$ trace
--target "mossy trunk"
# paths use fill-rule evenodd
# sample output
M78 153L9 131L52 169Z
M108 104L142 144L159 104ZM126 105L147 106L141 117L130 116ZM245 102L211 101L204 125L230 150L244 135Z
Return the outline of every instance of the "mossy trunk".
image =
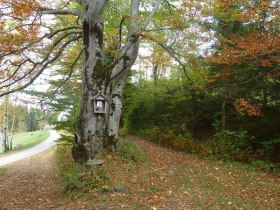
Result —
M73 151L74 158L80 162L95 158L98 152L103 145L103 140L105 136L106 124L106 114L95 114L93 106L93 97L99 93L106 94L106 79L104 75L104 70L103 37L103 15L105 6L107 1L100 1L99 4L94 5L90 4L86 7L87 17L84 21L83 26L83 39L84 51L83 64L82 89L82 95L81 110L79 122L79 128L76 134L76 146ZM84 154L80 151L84 149Z
M102 147L115 146L118 139L119 125L122 112L122 97L124 88L128 73L135 61L138 53L139 45L139 35L135 34L137 28L136 19L131 20L127 38L125 45L120 50L119 55L117 60L109 65L104 63L103 40L103 15L105 6L107 2L106 0L96 0L88 3L85 7L85 11L87 12L87 16L84 21L83 26L84 64L82 80L82 95L81 110L78 129L75 135L76 144L73 149L73 156L76 161L80 163L84 163L90 159L95 159L98 153ZM108 100L108 107L105 114L94 113L93 98L99 93L105 95ZM140 0L132 0L131 5L131 16L137 16L140 4ZM110 85L111 89L107 89Z

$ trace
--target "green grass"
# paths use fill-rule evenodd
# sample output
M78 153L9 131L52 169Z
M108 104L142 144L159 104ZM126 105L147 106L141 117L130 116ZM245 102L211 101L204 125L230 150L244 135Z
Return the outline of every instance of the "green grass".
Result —
M34 146L40 143L49 137L50 133L49 131L33 131L35 132L30 132L15 134L13 138L13 147L18 144L22 144L22 147L19 149L14 149L9 151L4 154L0 154L0 157L6 156L6 155L14 153Z
M107 175L104 166L88 166L76 164L73 160L71 152L71 146L63 144L57 144L56 156L57 162L60 169L60 173L62 181L62 190L63 194L71 196L76 196L82 193L86 193L94 190L98 190L105 191L109 189L108 181L109 177Z
M39 143L40 143L49 137L50 133L49 131L35 131L33 132L29 132L25 133L17 134L14 136L13 145L22 144L22 148L28 148L33 146Z
M0 176L4 175L8 170L8 168L6 167L0 167Z
M136 143L127 139L120 139L117 145L117 150L119 155L124 162L128 162L132 160L132 161L139 162L146 162L148 161L148 157L140 148Z
M103 193L124 191L125 185L125 181L122 181L124 175L123 169L126 168L126 173L128 177L130 173L132 177L138 165L142 165L149 160L148 156L144 153L136 143L125 139L121 139L117 145L117 151L112 153L105 150L101 151L101 156L104 158L105 162L103 165L92 165L94 166L79 165L73 162L71 151L71 146L64 144L58 144L56 152L56 156L60 170L61 174L62 182L62 191L64 194L76 196L81 193L94 192L92 191ZM150 189L155 191L158 189ZM109 180L113 177L113 180Z

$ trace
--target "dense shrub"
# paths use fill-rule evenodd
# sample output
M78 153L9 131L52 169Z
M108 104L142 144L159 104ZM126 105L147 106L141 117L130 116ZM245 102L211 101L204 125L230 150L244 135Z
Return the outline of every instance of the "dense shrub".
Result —
M214 135L214 139L212 141L212 153L232 160L243 161L248 161L250 158L253 152L253 143L254 137L249 135L246 131L234 131L224 130L219 132Z
M155 142L159 142L162 136L162 130L161 132L160 128L156 127L152 127L154 128L148 129L144 132L142 132L142 136L150 140Z
M261 147L258 149L259 154L260 152L261 157L267 161L269 161L268 160L276 163L280 161L280 138L275 138L277 139L272 139L268 141L261 142L257 145Z
M191 151L192 150L192 146L193 142L191 139L186 138L182 136L176 136L173 141L172 144L174 147L175 148L179 150L187 150Z
M194 139L189 131L185 129L183 135L181 134L177 134L173 131L171 130L163 131L158 128L153 128L146 131L138 132L144 135L141 136L151 141L161 144L162 146L166 146L171 147L177 150L183 151L185 152L198 154L202 156L209 155L211 152L209 141L196 140Z

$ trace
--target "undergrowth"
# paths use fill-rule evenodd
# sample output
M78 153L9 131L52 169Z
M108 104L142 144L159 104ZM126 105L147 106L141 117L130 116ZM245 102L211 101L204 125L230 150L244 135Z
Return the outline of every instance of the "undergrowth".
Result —
M126 139L122 139L118 142L117 147L117 152L118 154L124 162L134 161L137 162L144 162L148 161L148 157L140 148L135 142L130 141Z
M231 131L227 130L219 132L211 139L197 139L193 138L189 132L185 132L184 135L179 135L171 130L164 131L157 128L153 128L148 130L143 131L138 131L137 135L141 136L146 139L159 144L166 147L170 147L177 150L192 154L195 154L205 159L211 160L216 160L226 162L238 162L244 165L252 170L265 172L274 173L279 176L280 174L280 167L279 162L272 163L268 158L261 158L263 157L262 153L266 153L264 149L260 152L253 148L254 144L253 143L254 137L249 135L246 131Z
M74 162L71 152L72 144L58 144L56 155L61 174L62 182L62 192L65 194L71 194L84 193L96 191L105 192L110 192L110 173L112 165L112 160L119 164L136 164L146 162L148 159L147 155L140 149L138 145L133 142L129 141L125 139L121 139L117 145L117 151L109 153L108 151L102 151L101 157L105 159L105 163L101 165L80 165Z
M106 173L105 169L103 165L96 165L90 166L84 165L80 165L74 162L71 155L71 147L66 145L59 145L57 151L57 158L59 165L61 173L62 183L62 191L64 194L75 193L79 192L82 193L91 192L89 191L103 189L105 185L107 185L109 178Z

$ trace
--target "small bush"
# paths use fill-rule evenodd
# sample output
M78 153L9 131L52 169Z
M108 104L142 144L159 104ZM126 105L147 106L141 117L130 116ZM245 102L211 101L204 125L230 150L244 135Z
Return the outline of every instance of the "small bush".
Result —
M181 150L192 153L194 152L196 146L193 140L192 139L181 136L177 136L173 141L172 143L173 147L179 150Z
M164 146L173 145L173 142L176 137L175 133L171 130L169 130L165 133L162 133L159 143Z
M75 163L72 157L71 152L71 146L63 145L58 145L56 155L61 174L63 186L62 184L62 190L65 194L75 192L87 192L96 189L102 189L102 186L106 185L109 179L103 166L91 166L79 165Z
M264 159L269 160L275 163L279 162L280 160L280 138L275 138L277 139L271 139L267 141L259 142L259 145L261 145L261 148L259 148L258 152L260 152L260 153L263 158Z
M120 139L120 140L117 145L117 150L119 155L124 162L128 162L132 160L132 161L139 162L144 162L148 160L148 158L146 154L142 151L138 145L133 142L126 139Z
M146 137L150 140L155 142L159 142L161 138L162 134L161 130L157 127L152 127L154 128L148 129L147 128L146 133L144 137Z
M225 130L215 134L212 144L212 153L232 160L241 161L248 161L253 152L253 148L252 146L254 137L249 135L246 131L241 131L237 132L233 131Z
M80 172L78 168L74 163L64 174L63 172L63 178L62 176L63 184L63 192L71 192L76 190L80 188Z
M86 192L90 191L94 189L99 189L103 190L103 186L107 185L107 182L109 179L105 171L102 166L94 166L90 167L82 166L75 164L74 164L68 169L69 170L64 172L63 177L63 192L67 193L68 192Z
M265 161L259 160L255 160L251 162L251 164L255 169L263 171L268 171L272 169L273 167L272 163Z

